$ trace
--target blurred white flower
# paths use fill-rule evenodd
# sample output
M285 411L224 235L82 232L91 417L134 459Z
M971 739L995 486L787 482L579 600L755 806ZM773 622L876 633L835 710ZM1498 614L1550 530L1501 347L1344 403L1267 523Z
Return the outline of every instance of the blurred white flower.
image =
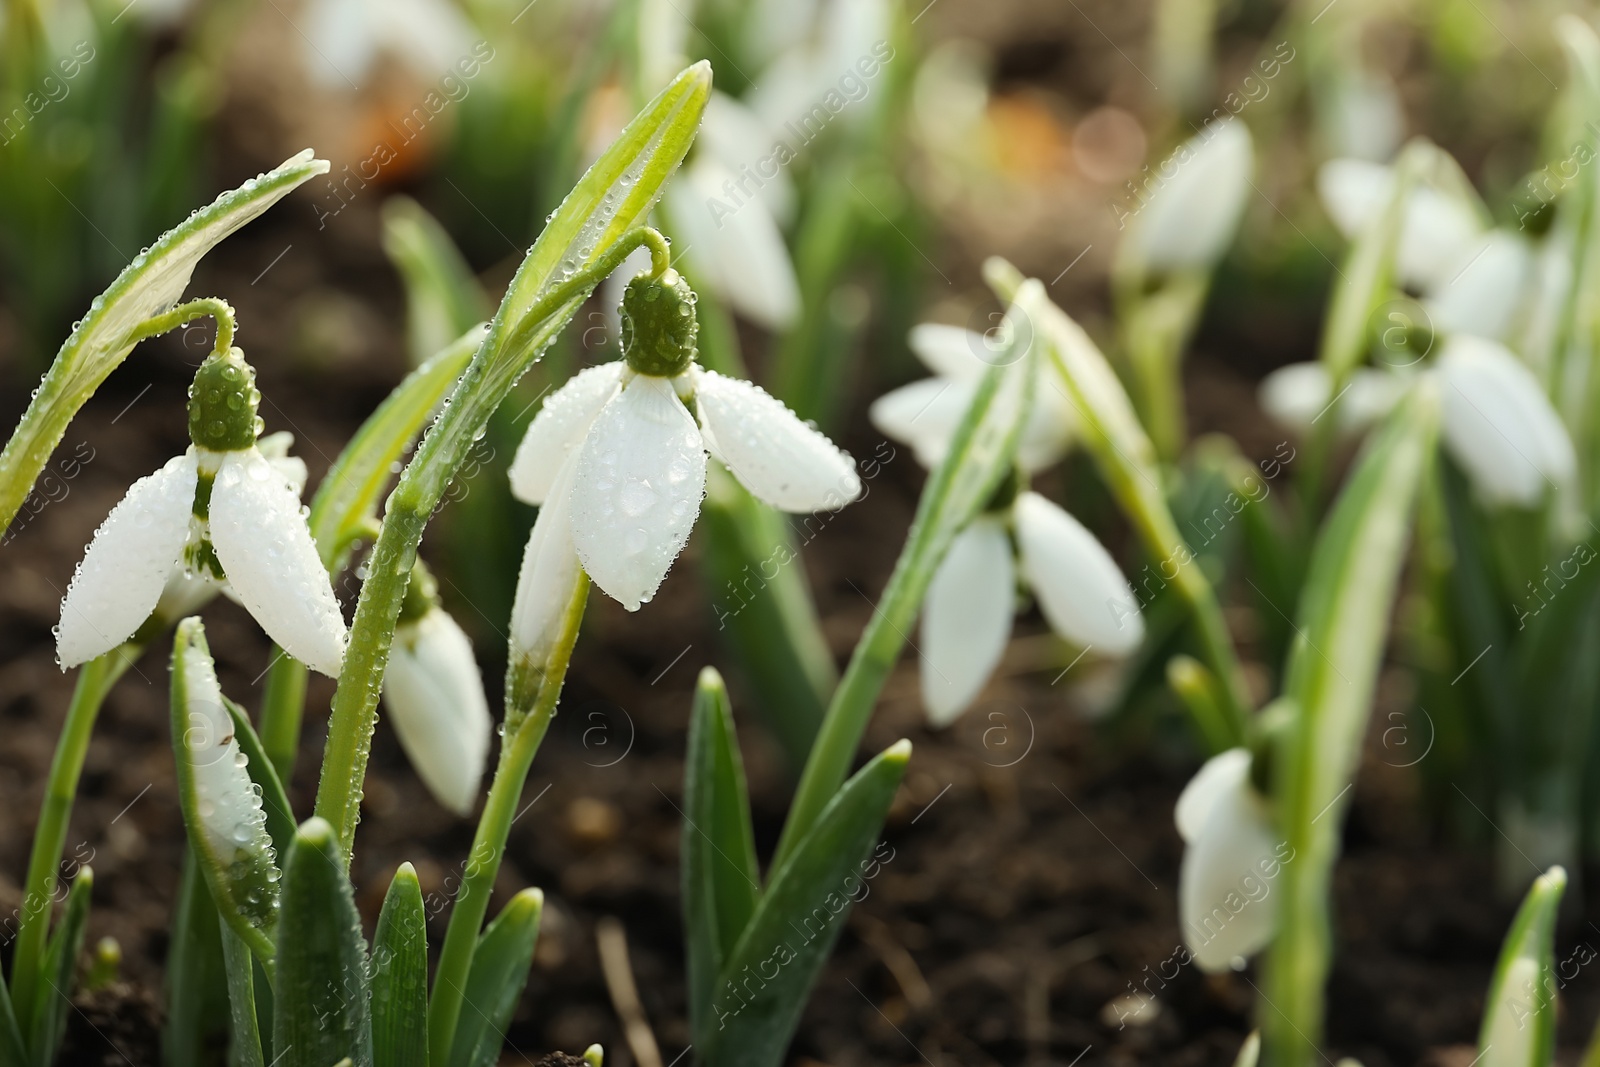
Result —
M958 534L930 584L922 610L920 675L923 699L931 726L946 727L972 704L997 665L1010 636L1018 579L1033 591L1051 628L1065 640L1108 656L1123 656L1135 649L1143 638L1143 622L1136 598L1118 566L1098 540L1069 513L1035 492L1023 491L1005 511L983 513Z
M468 53L479 36L464 13L448 0L310 0L307 13L307 32L303 34L306 70L324 88L346 88L365 79L380 54L387 51L430 79L446 73Z
M1485 229L1472 206L1433 187L1422 185L1413 189L1405 205L1395 264L1402 283L1426 294L1449 284L1468 260ZM1335 159L1324 164L1316 175L1319 197L1337 227L1349 239L1355 239L1370 219L1382 212L1389 198L1394 178L1393 167L1356 159Z
M1234 237L1249 194L1254 166L1253 140L1245 123L1230 117L1209 125L1182 145L1157 168L1148 188L1149 199L1132 219L1126 240L1137 261L1148 270L1167 271L1210 268L1225 254Z
M1284 427L1306 436L1332 401L1330 376L1321 362L1303 362L1277 368L1263 379L1258 390L1259 401L1264 411ZM1403 395L1407 387L1406 379L1391 371L1359 366L1353 373L1339 400L1337 423L1340 433L1354 436L1363 433L1390 411Z
M1431 316L1433 329L1446 334L1465 334L1503 341L1511 336L1519 315L1531 297L1531 287L1535 274L1535 256L1530 243L1519 235L1503 229L1494 229L1485 233L1466 249L1463 262L1448 279L1426 291L1424 303Z
M1481 499L1491 505L1536 506L1550 489L1561 489L1571 483L1577 469L1574 448L1567 429L1533 374L1503 344L1460 334L1446 342L1436 365L1443 384L1443 439L1448 450L1469 477Z
M1186 847L1180 869L1179 907L1184 938L1197 965L1209 973L1227 970L1265 947L1272 937L1278 904L1273 883L1283 864L1292 861L1294 855L1278 842L1266 803L1250 782L1251 753L1245 748L1233 748L1209 759L1185 788L1176 805L1175 822Z
M876 400L868 411L871 421L881 432L911 447L919 463L930 470L943 460L952 437L975 394L983 374L1006 346L990 336L957 327L937 324L919 324L909 333L910 348L935 376L897 388ZM1065 454L1077 422L1071 402L1053 383L1041 382L1036 388L1035 401L1018 450L1018 461L1026 473L1034 473L1053 465Z
M402 618L397 627L383 684L383 699L406 755L433 796L447 809L463 817L471 811L486 763L490 743L491 718L470 640L449 614L435 604L414 620Z
M706 453L721 461L754 496L783 511L802 512L839 508L859 496L862 487L851 458L755 384L700 369L693 361L695 331L692 294L677 272L669 270L661 279L637 278L624 298L624 361L586 369L549 397L528 430L509 471L514 494L528 503L545 504L560 481L569 458L573 469L559 505L570 508L571 546L593 582L632 611L651 598L692 531L704 492ZM524 581L533 575L525 556ZM657 336L670 327L675 337ZM547 528L546 539L560 540Z
M252 372L241 358L209 358L197 374L190 401L190 430L217 448L197 443L152 474L137 480L96 532L69 585L56 635L58 660L65 669L115 649L135 633L157 607L175 571L226 580L234 596L287 653L328 676L338 675L346 641L345 623L304 517L296 488L256 445L256 395Z

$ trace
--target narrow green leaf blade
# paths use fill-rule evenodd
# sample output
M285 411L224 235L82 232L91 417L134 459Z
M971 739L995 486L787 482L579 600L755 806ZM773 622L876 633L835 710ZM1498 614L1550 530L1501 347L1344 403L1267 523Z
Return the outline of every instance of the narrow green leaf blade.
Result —
M534 887L519 892L485 930L476 949L463 1000L467 1008L458 1022L447 1067L493 1067L499 1060L504 1034L523 991L532 961L543 904L543 893Z
M171 672L171 719L180 804L190 845L222 919L265 961L272 958L272 932L277 918L279 873L261 796L256 793L235 724L219 685L200 618L191 617L180 622L174 642ZM263 756L259 774L271 770Z
M16 1016L10 990L2 975L0 975L0 1067L30 1067L22 1031Z
M814 982L842 928L851 902L867 892L871 880L893 856L879 857L873 846L910 757L910 743L902 740L875 758L843 786L787 861L775 869L754 915L723 966L713 1004L714 1022L701 1034L700 1061L706 1067L775 1067L781 1062Z
M1560 902L1567 882L1566 870L1556 865L1536 880L1526 896L1508 932L1491 979L1479 1041L1480 1062L1489 1067L1548 1067L1554 1059L1557 1019L1553 940Z
M1273 773L1279 826L1294 855L1281 874L1279 931L1267 962L1265 1002L1275 1006L1260 1013L1267 1061L1296 1067L1315 1062L1323 1021L1323 997L1330 956L1329 884L1338 852L1342 809L1354 773L1407 545L1409 526L1425 471L1434 454L1440 404L1435 382L1422 378L1364 450L1315 546L1298 613L1298 634L1286 674L1285 694L1300 710L1282 736Z
M392 197L382 205L383 249L402 277L406 291L407 319L406 336L413 364L419 366L472 326L487 319L493 309L468 264L441 224L414 200L403 195Z
M221 935L231 1022L231 1062L240 1067L265 1067L254 987L254 960L248 947L230 928L221 927Z
M713 1028L712 1003L725 959L744 930L760 899L759 876L745 777L726 688L720 675L709 666L700 673L692 709L687 749L684 794L685 813L681 841L681 870L692 1031L698 1044L708 1039Z
M81 867L70 890L60 925L51 937L42 965L41 996L35 1010L30 1044L34 1067L51 1067L65 1030L66 1016L74 989L77 963L83 940L90 904L93 876L89 867Z
M306 180L329 169L328 161L313 158L309 149L218 198L163 235L148 250L141 252L94 302L63 345L10 440L0 454L0 534L5 531L80 406L131 351L135 332L142 323L172 306L181 298L200 259L221 241L258 216Z
M370 1024L367 949L335 834L327 821L313 817L299 827L284 867L281 916L277 933L273 1045L284 1058L283 1067L325 1067L347 1057L357 1067L373 1067L372 1036Z
M172 933L166 968L166 1018L162 1033L162 1062L165 1067L199 1067L213 1063L212 1046L221 1044L226 1035L218 1024L228 1012L218 912L191 848L186 851L172 926Z
M374 1064L378 1067L427 1067L427 967L426 916L419 882L413 865L404 862L396 873L387 892L374 934L371 975L371 1000Z

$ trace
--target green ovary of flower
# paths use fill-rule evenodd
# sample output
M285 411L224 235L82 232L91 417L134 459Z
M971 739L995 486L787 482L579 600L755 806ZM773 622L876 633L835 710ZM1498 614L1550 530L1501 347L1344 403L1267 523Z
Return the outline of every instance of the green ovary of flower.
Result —
M260 396L255 384L255 371L244 359L241 349L231 348L224 356L214 353L202 363L191 384L188 401L188 421L190 438L196 446L215 452L241 451L253 446L263 426L257 414Z
M670 269L660 276L641 275L632 280L625 291L621 307L621 338L624 357L630 369L640 374L671 378L682 374L696 358L698 323L695 309L697 298L687 281L676 271Z

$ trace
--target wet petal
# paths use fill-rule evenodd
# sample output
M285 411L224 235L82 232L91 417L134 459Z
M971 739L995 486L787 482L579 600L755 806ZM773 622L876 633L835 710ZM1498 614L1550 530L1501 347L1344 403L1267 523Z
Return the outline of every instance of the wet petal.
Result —
M62 668L75 666L110 651L132 636L154 610L170 576L179 563L191 526L191 516L198 477L196 460L191 454L170 459L160 470L136 481L99 527L73 577L62 603L62 616L57 632L57 655Z
M1037 596L1046 619L1058 634L1081 646L1095 648L1103 655L1124 655L1134 650L1143 638L1143 624L1136 598L1119 568L1099 542L1076 518L1035 492L1022 492L1015 505L1016 527L1023 575Z
M347 633L340 609L301 510L300 501L269 462L255 449L226 453L215 480L210 506L210 538L232 591L258 621L264 631L290 655L331 678L339 674Z
M615 361L582 370L548 396L528 428L513 459L509 472L512 493L518 499L530 504L542 504L562 466L583 438L605 404L615 395L625 367L623 362Z
M632 611L651 598L687 541L698 514L705 487L705 450L700 431L667 380L639 374L602 410L578 454L572 498L572 534L578 557L597 586Z
M512 612L510 642L512 659L525 659L542 669L554 642L562 615L572 594L579 564L572 540L571 507L573 479L577 462L574 456L562 469L536 519L524 552Z
M860 496L861 486L853 461L822 434L799 419L789 408L753 383L704 370L695 376L696 399L704 428L706 446L756 498L782 510L799 513L836 509Z
M957 536L928 588L922 612L920 674L923 700L931 726L942 728L949 725L972 704L998 663L1009 639L1015 602L1015 579L1012 546L1001 522L992 516L980 516Z
M1493 505L1536 506L1547 490L1567 484L1575 472L1574 448L1564 425L1532 373L1507 349L1493 341L1462 335L1449 340L1437 363L1444 382L1443 436L1447 448L1469 476L1482 499Z
M470 813L485 769L491 734L491 720L481 677L469 639L449 614L435 607L417 620L397 627L383 686L383 699L407 757L431 793L444 807L461 816Z

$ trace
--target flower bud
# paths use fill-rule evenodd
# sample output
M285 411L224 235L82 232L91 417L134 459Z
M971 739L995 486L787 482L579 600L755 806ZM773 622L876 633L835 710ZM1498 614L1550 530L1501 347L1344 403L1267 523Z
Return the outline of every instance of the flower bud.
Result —
M244 360L242 351L235 347L225 355L212 354L202 363L191 384L188 401L188 421L190 437L196 446L214 452L240 451L252 447L263 426L257 414L260 396L255 384L255 370Z
M660 276L640 275L630 282L623 296L621 311L621 344L629 368L640 374L670 378L680 375L696 359L698 322L695 310L696 295L687 282L677 271L669 269Z

